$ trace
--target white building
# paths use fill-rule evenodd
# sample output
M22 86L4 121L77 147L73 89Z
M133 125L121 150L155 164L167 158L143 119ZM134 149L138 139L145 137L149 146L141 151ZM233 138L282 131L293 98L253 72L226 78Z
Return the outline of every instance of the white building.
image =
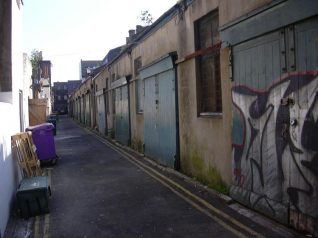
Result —
M0 129L0 231L2 238L9 218L16 189L20 179L19 172L16 161L12 158L11 145L11 135L24 130L28 125L28 108L29 82L24 83L23 79L28 77L27 69L24 75L23 64L22 39L22 18L23 4L21 0L14 1L10 0L0 0L0 28L0 73Z

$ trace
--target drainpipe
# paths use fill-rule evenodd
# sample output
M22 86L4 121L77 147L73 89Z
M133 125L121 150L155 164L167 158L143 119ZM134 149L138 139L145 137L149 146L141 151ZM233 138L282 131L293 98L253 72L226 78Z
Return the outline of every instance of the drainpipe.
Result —
M106 98L108 93L107 92L106 88L103 88L104 104L105 121L105 128L104 135L107 136L108 134L108 127L107 116L108 118L107 113L107 102L108 98Z
M131 130L131 113L130 98L130 81L132 77L132 75L127 75L129 76L126 76L127 85L128 95L128 110L129 126L129 137L128 146L131 146L131 133L132 135Z
M177 64L175 63L178 58L177 52L174 52L170 54L172 58L173 62L173 65L175 73L175 100L176 126L176 151L174 167L175 170L179 171L181 167L180 162L180 138L179 119L179 111L178 92L178 71Z

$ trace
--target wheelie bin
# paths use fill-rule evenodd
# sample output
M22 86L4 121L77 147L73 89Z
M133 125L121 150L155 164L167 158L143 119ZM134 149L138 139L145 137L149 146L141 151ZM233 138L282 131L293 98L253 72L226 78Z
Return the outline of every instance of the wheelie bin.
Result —
M36 147L36 151L38 158L40 162L47 161L51 161L52 164L56 164L58 156L56 154L54 139L53 131L54 129L54 125L50 123L45 123L34 126L29 127L25 130L27 131L31 131L32 133L32 138L34 143Z
M48 117L46 122L51 123L54 125L53 133L55 137L56 134L57 120L55 115L52 115L48 116Z

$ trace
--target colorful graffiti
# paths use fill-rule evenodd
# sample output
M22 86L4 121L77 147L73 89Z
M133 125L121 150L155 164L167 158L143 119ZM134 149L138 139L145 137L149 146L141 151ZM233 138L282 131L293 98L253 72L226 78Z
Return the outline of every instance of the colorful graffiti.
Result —
M235 189L233 190L234 196L251 207L257 207L275 217L279 207L289 207L316 218L318 217L318 71L313 72L287 74L264 90L256 90L245 85L236 85L232 86L233 116L232 139L233 143L233 170ZM244 194L237 194L244 190Z

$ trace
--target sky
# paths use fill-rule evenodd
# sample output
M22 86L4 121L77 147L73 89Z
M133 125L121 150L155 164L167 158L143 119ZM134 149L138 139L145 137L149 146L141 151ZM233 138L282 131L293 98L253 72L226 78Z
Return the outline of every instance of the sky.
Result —
M148 10L155 20L175 4L178 0L24 0L23 17L23 50L30 56L33 49L35 49L42 52L44 60L51 60L52 64L52 82L61 82L71 80L79 80L79 71L80 60L102 60L109 50L125 44L129 29L135 29L136 25L141 23L138 18L143 10Z

